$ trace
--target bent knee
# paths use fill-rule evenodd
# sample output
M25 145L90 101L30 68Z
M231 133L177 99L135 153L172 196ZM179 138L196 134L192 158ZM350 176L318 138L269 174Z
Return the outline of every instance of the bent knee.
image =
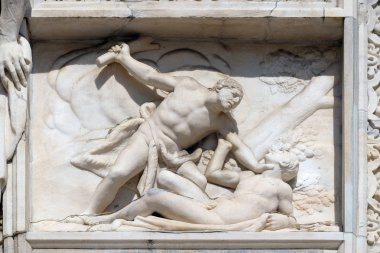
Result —
M116 184L123 184L127 182L130 178L130 174L129 176L127 173L116 171L111 171L107 174L106 179L107 179L111 181Z
M175 182L175 174L173 172L166 170L164 170L159 173L157 177L157 181L158 185L162 186L166 186L171 185Z
M107 174L107 178L111 180L116 182L123 181L127 181L129 180L143 170L145 168L142 166L136 166L138 165L131 166L131 164L128 164L124 165L116 165L110 169L109 173Z

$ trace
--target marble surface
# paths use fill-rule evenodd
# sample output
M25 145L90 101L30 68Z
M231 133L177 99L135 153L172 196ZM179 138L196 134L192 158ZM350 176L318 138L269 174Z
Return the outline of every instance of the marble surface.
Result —
M63 252L78 252L71 247L83 248L84 253L98 248L99 252L133 247L162 249L187 248L228 247L282 248L281 252L298 252L290 248L320 248L304 252L360 252L368 242L370 252L378 252L377 163L377 30L377 2L370 0L368 16L365 1L277 1L125 1L42 1L36 0L27 14L33 51L34 68L28 91L27 132L22 138L23 127L18 130L19 145L6 169L8 173L7 186L3 199L3 247L6 252L55 252L57 246ZM209 109L230 103L231 119L236 122L236 131L227 126L230 120L222 120L213 131L220 133L200 141L206 134L196 123L200 114L192 119L197 105L210 113L199 121L203 127L218 122ZM158 121L146 133L148 150L138 144L131 155L124 155L125 149L135 141L142 125L161 112L165 115L159 120L173 119L173 112L179 113L170 128ZM193 98L186 92L152 88L159 83L169 83L183 78L199 84L207 89ZM122 42L130 43L132 58L121 60L114 55L122 54L118 48L108 49ZM224 88L214 88L215 83L233 79L242 86L242 92ZM369 105L367 109L366 72L357 70L366 67L367 16L369 33L368 62ZM151 130L164 132L178 147L155 141ZM125 169L133 155L136 161L149 161L132 172ZM145 78L141 68L158 70L163 79ZM368 175L365 156L367 112L369 116L368 141ZM138 33L150 36L156 41L134 42ZM230 211L217 213L224 198ZM188 132L187 139L183 137L188 128L195 125L203 131ZM116 187L100 187L108 180L118 182ZM104 45L100 45L115 34L122 36ZM247 207L238 209L238 198ZM367 194L368 198L368 227L366 223ZM14 110L23 118L25 110ZM250 193L241 198L241 190ZM100 198L99 189L107 198ZM172 96L178 96L176 106ZM115 172L116 163L122 169ZM143 173L130 178L137 171ZM254 201L246 201L249 194Z
M223 44L203 42L181 43L174 41L157 41L161 49L134 54L135 58L165 73L174 71L170 76L190 76L209 89L220 79L227 75L241 83L245 95L232 114L237 123L240 137L260 161L269 150L279 150L295 152L300 165L297 180L292 185L294 213L301 230L310 231L336 230L340 219L334 215L339 206L335 201L338 184L340 148L339 121L340 87L332 89L334 82L317 78L322 72L329 71L338 78L333 66L340 63L338 49L332 46L318 47L281 45L251 45L243 43L229 43ZM34 46L34 53L39 55L40 60L36 60L32 91L31 152L33 205L32 214L33 227L38 230L82 230L81 225L56 224L70 215L80 214L86 209L97 185L101 181L102 173L91 168L81 170L70 164L72 158L98 145L110 129L129 117L139 116L140 106L146 102L160 101L167 95L162 92L156 92L133 79L119 64L112 64L104 69L96 67L95 60L110 46L82 50L87 45L79 44L52 45L41 43ZM299 96L308 87L322 87L320 83L327 85L320 95L328 97L325 103L304 105L299 116L292 116L282 127L275 122L277 117L284 119L280 109ZM107 210L117 210L127 205L135 195L124 186ZM207 190L209 195L219 196L224 190L216 190L211 186ZM215 140L203 145L207 149L215 149ZM39 98L47 93L49 98L48 106ZM269 133L272 138L261 139ZM44 194L48 188L49 194Z

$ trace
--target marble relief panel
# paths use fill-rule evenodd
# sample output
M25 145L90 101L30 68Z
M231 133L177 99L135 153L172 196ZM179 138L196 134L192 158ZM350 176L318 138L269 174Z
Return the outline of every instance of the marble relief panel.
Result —
M35 43L33 52L35 61L30 106L31 121L29 126L32 208L31 215L32 231L120 231L143 230L188 231L264 231L281 230L304 231L338 231L340 223L339 215L341 166L340 47L335 45L312 46L308 45L262 44L229 41L215 42L180 41L172 40L154 41L150 38L142 37L135 40L94 45L79 43L63 44L48 42Z
M169 2L167 1L176 2L237 2L235 1L242 2L263 2L263 1L257 0L58 0L44 0L47 2L107 2L131 2L152 1L156 1ZM333 0L295 0L291 1L285 0L280 0L276 2L309 2L307 3L314 2L333 2ZM272 1L264 1L265 2L274 2Z

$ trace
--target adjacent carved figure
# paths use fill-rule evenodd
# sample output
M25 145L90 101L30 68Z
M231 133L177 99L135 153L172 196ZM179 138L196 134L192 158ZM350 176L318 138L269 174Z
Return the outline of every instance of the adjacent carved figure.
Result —
M367 221L367 241L370 246L378 245L380 236L380 200L379 196L380 190L379 178L380 152L380 124L379 87L380 80L379 63L380 56L379 52L380 46L380 23L379 18L380 6L378 5L378 1L368 1L368 21L367 25L369 33L368 34L368 67L367 71L368 87L368 119L367 132L368 140L367 144L368 176L368 198Z
M196 187L192 187L190 183L180 176L168 171L162 171L159 176L159 186L163 189L155 188L149 190L147 194L115 213L101 216L82 216L83 222L91 225L106 222L111 222L117 219L133 220L138 216L147 216L156 211L163 216L173 220L196 224L205 224L220 225L235 224L256 219L257 229L276 230L293 226L296 222L293 216L292 195L292 188L285 182L294 178L298 171L298 158L289 152L270 152L265 157L265 162L274 166L273 170L268 170L257 176L252 171L235 171L222 169L226 156L232 147L231 143L219 138L219 144L207 168L206 176L208 180L220 185L235 188L234 195L228 198L222 197L212 200ZM261 216L268 213L270 216Z
M26 98L27 96L25 87L31 70L31 51L30 46L26 39L19 35L20 28L28 3L26 0L1 0L0 31L0 123L0 188L4 188L6 181L6 161L11 159L24 130L26 119Z
M160 146L164 145L168 153L179 154L184 150L212 133L217 132L232 144L232 151L238 161L248 169L258 173L271 169L272 165L259 164L257 160L249 148L238 136L235 122L228 112L237 106L241 100L243 93L241 85L231 78L220 80L212 89L207 89L191 77L176 77L158 72L154 69L132 58L127 43L112 47L113 56L104 62L99 61L101 66L112 62L119 62L134 77L142 83L171 93L161 103L151 115L130 138L129 143L120 153L114 165L106 176L97 187L90 204L84 214L97 214L102 212L113 200L120 187L144 169L148 159L150 145ZM197 170L194 163L193 171Z
M27 0L16 0L12 1L8 0L2 0L2 6L0 20L0 77L2 85L7 89L9 85L14 85L18 91L21 89L21 85L26 87L27 83L27 78L30 72L30 69L24 57L19 41L19 31L27 6ZM5 74L6 70L12 79L9 79Z

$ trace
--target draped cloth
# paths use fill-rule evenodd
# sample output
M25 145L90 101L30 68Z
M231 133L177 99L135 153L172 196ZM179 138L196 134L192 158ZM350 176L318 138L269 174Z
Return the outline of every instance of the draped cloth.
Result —
M185 231L189 232L194 231L194 232L201 231L203 232L208 231L240 231L259 232L265 229L267 219L270 214L266 213L257 218L233 224L214 225L212 224L196 224L173 220L168 219L159 217L151 216L146 217L138 216L132 221L128 221L120 219L116 220L110 224L102 224L93 226L90 230L95 231L121 231L142 230L171 231Z
M156 107L155 103L146 103L140 106L140 117L132 118L127 119L113 128L105 138L99 141L98 145L76 156L71 159L71 164L78 168L89 171L101 177L105 177L114 164L119 154L128 144L130 139L133 135L144 122L148 122L151 133L151 140L149 144L149 153L147 163L138 181L137 190L138 197L142 196L150 189L157 186L157 176L160 170L171 168L177 169L182 164L188 161L198 161L202 153L201 149L196 150L190 154L185 150L181 151L176 154L169 154L163 144L159 139L156 132L156 127L153 122L149 119L150 115L155 111ZM130 189L136 188L133 182L128 182L126 186Z

